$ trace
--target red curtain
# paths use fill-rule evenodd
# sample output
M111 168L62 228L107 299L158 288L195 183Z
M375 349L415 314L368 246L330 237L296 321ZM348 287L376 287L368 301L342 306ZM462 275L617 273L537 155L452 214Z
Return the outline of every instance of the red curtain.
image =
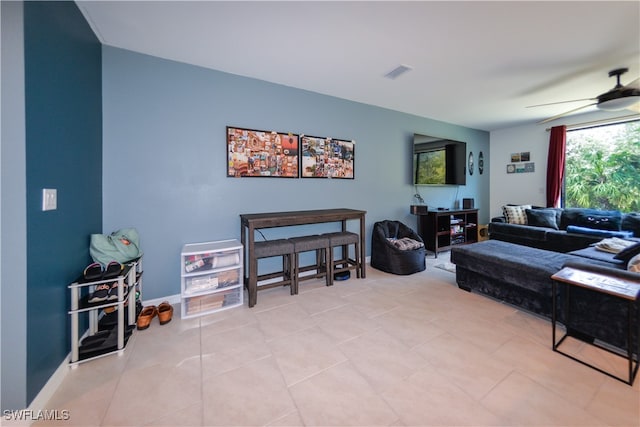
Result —
M566 142L566 126L551 127L547 167L547 173L546 194L548 207L558 207L561 194L562 186L564 175Z

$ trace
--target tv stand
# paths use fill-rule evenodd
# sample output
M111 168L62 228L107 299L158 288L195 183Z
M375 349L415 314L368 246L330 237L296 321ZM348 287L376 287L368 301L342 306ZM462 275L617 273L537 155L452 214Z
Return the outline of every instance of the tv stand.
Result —
M423 240L427 251L433 252L436 258L439 252L448 251L455 245L471 243L477 242L478 218L478 209L462 209L458 210L430 210L422 214L417 214L417 231Z

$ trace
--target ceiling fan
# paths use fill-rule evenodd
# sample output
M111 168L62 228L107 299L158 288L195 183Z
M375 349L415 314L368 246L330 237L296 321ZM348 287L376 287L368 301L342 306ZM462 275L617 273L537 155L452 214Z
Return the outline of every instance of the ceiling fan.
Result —
M613 111L631 108L637 110L638 106L633 104L640 103L640 79L635 80L629 84L624 86L620 83L620 76L628 71L628 68L621 68L612 70L608 73L609 77L616 76L617 82L616 86L612 89L594 98L581 99L577 100L556 102L552 103L535 105L526 108L545 106L571 102L588 101L596 101L591 103L562 113L540 121L539 124L546 123L594 105L599 109L607 111Z

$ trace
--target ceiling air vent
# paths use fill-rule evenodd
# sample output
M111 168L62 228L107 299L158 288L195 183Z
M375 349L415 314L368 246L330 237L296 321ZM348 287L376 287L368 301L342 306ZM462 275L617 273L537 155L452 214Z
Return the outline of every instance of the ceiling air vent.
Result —
M388 78L393 80L397 78L401 75L413 69L412 68L412 67L405 65L402 65L402 64L397 67L386 74L385 75L384 77Z

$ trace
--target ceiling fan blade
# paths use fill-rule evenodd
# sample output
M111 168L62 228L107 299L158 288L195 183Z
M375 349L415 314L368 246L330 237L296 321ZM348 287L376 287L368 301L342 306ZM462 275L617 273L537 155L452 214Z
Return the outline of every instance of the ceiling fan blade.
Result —
M560 118L575 112L591 106L597 105L597 103L591 103L593 104L589 104L570 110L565 112L551 117L538 122L536 123L541 124L546 123Z
M594 101L598 99L596 98L588 98L584 99L581 99L565 101L553 102L551 103L539 104L527 106L524 108L531 108L547 106L566 103L580 102L589 101Z
M630 83L624 86L626 88L633 88L640 89L640 78L638 78L636 79Z

